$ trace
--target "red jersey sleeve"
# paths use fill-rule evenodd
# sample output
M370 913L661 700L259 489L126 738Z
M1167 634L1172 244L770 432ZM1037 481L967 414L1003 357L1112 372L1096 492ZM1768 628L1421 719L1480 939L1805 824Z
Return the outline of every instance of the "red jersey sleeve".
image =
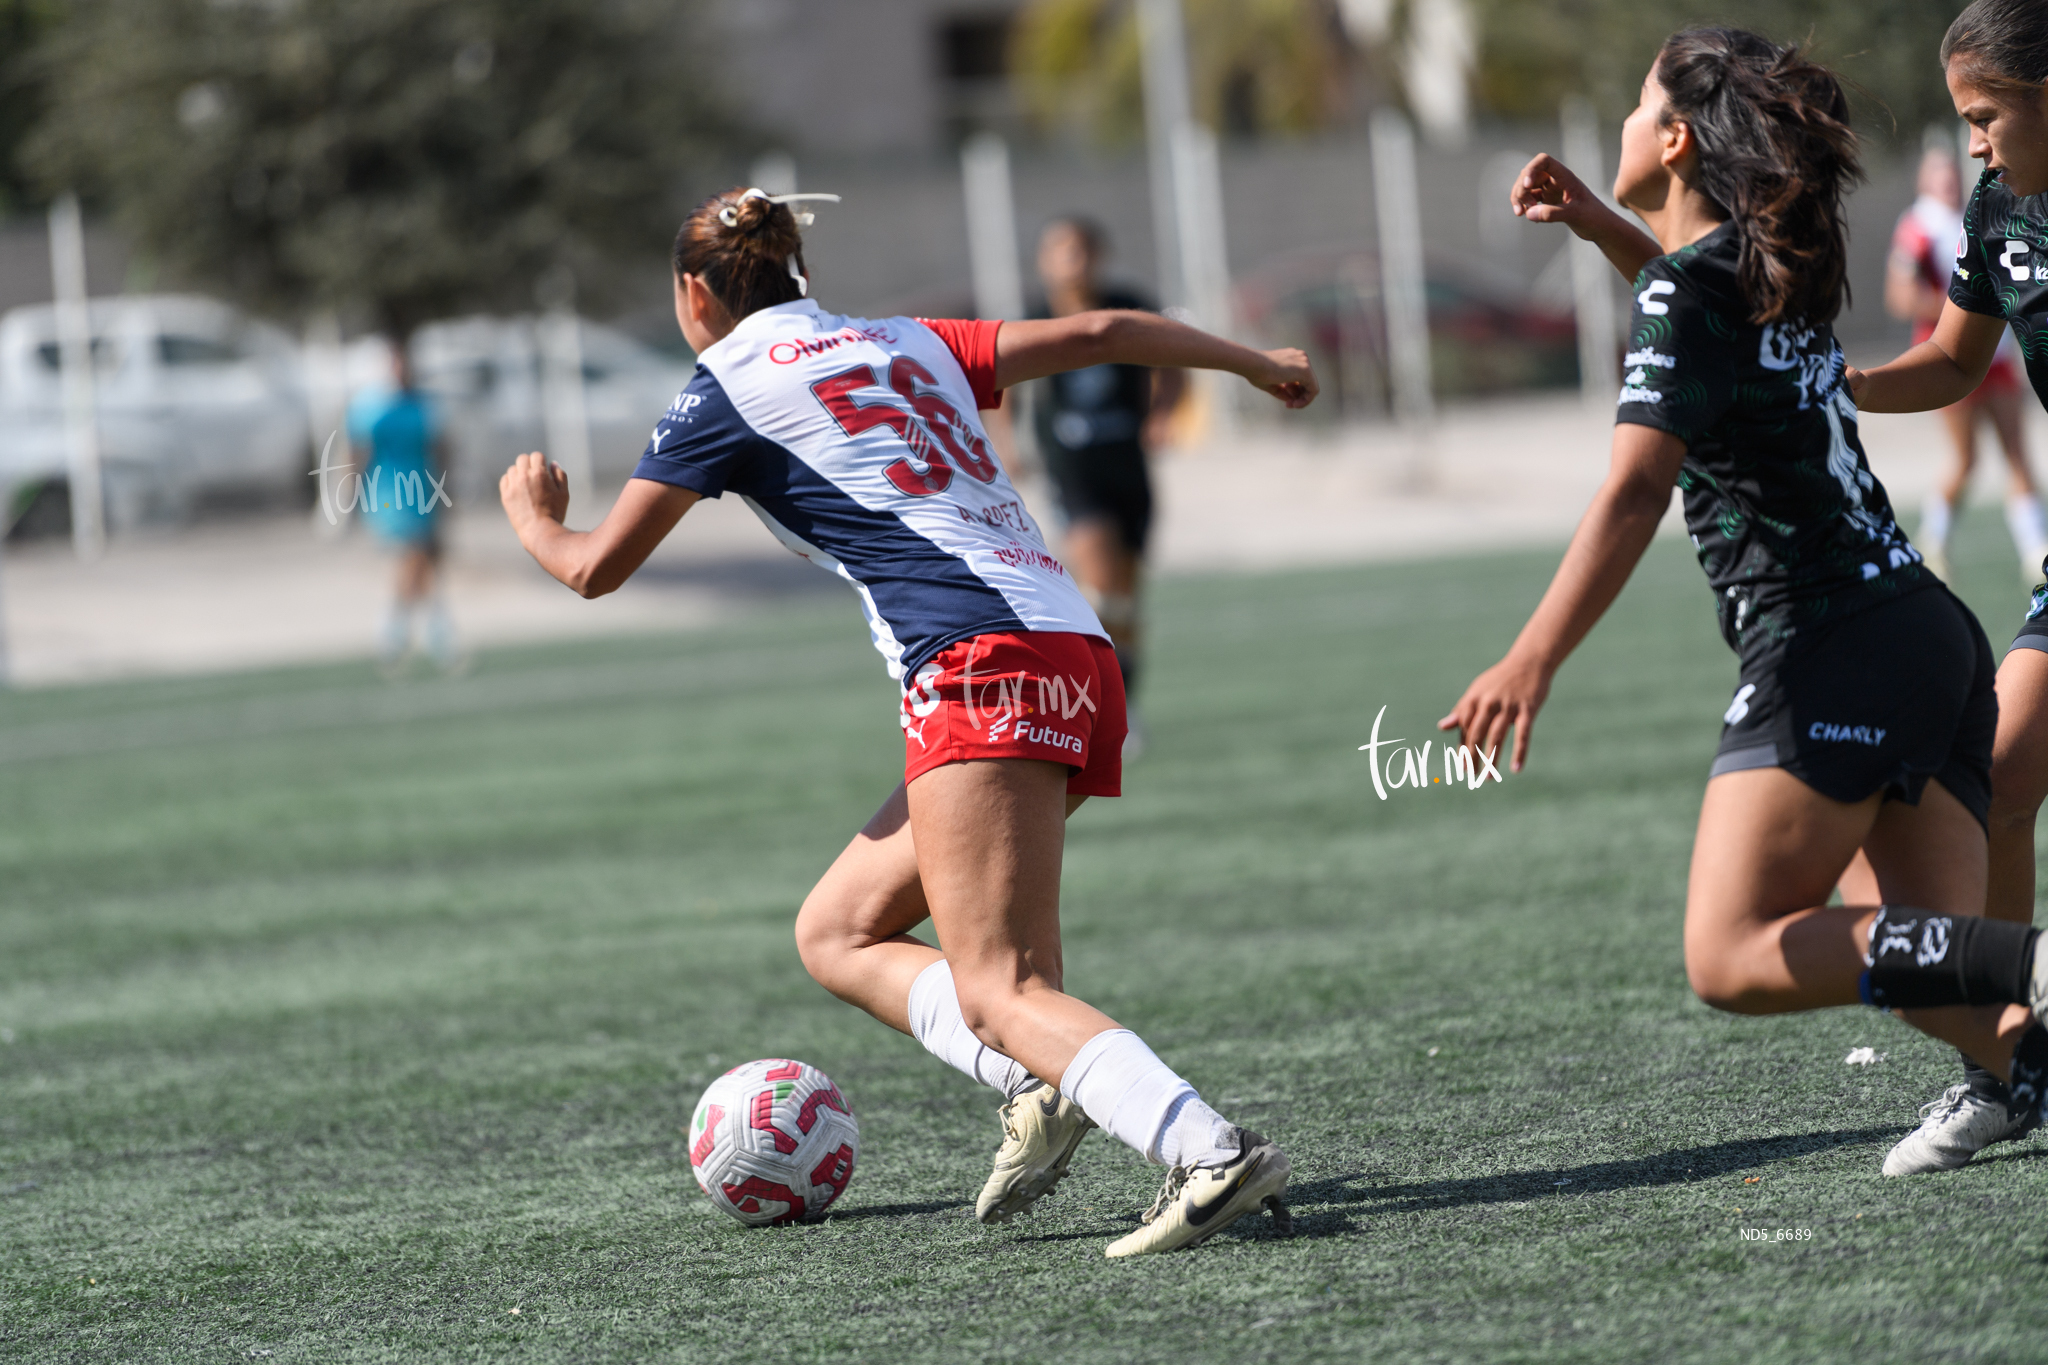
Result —
M939 337L953 354L965 373L978 408L986 410L1000 407L1004 391L995 388L996 338L1001 326L1000 321L920 318L919 322Z

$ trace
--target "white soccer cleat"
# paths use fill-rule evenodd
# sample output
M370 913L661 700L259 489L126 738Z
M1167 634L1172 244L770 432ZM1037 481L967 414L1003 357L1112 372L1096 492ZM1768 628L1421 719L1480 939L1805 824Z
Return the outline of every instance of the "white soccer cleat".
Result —
M1291 1165L1281 1148L1249 1130L1238 1129L1239 1154L1220 1167L1172 1168L1158 1197L1143 1217L1144 1226L1108 1245L1105 1253L1110 1259L1194 1247L1240 1218L1263 1207L1272 1210L1276 1230L1284 1235L1292 1232L1291 1216L1283 1200Z
M1921 1107L1922 1123L1887 1154L1881 1172L1888 1177L1957 1169L1968 1163L1976 1153L1991 1145L2023 1136L2035 1127L2030 1114L2012 1115L2002 1101L1973 1093L1965 1083L1950 1086L1941 1097Z
M1056 1088L1041 1082L1000 1108L1006 1136L997 1153L994 1167L977 1202L976 1217L984 1224L1006 1223L1049 1193L1067 1173L1071 1157L1094 1124L1075 1103Z

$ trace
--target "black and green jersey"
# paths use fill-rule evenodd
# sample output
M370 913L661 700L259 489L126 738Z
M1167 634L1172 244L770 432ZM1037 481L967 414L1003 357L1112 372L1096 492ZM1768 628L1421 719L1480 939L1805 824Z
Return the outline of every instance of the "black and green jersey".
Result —
M1689 530L1716 598L1722 634L1739 653L1787 642L1797 633L1934 582L1896 522L1886 492L1871 472L1858 438L1856 412L1844 381L1845 360L1830 326L1752 323L1737 278L1739 240L1733 224L1724 224L1692 245L1649 262L1635 282L1635 305L1617 421L1660 429L1684 441L1688 450L1678 480Z
M2048 195L2017 197L1988 168L1979 180L1965 209L1963 230L1948 296L1957 306L1971 312L2007 319L2024 356L2029 380L2044 404L2048 404Z

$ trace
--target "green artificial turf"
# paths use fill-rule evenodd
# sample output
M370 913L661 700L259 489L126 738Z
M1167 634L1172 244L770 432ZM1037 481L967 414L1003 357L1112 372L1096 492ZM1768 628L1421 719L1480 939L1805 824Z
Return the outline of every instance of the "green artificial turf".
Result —
M848 597L799 598L706 633L491 654L466 679L387 686L356 666L0 696L0 1356L10 1360L1583 1361L2040 1360L2048 1327L2048 1166L2024 1143L1950 1176L1884 1181L1879 1159L1956 1069L1934 1044L1867 1010L1753 1021L1712 1014L1685 990L1678 927L1693 816L1734 673L1684 545L1667 540L1557 684L1528 773L1482 789L1373 792L1358 746L1385 705L1384 737L1424 738L1473 673L1496 658L1543 587L1556 553L1161 584L1145 704L1153 744L1118 801L1091 803L1071 824L1064 905L1069 987L1139 1030L1226 1113L1283 1141L1294 1158L1295 1238L1246 1222L1193 1254L1107 1264L1101 1248L1133 1225L1159 1174L1098 1134L1055 1199L1009 1230L979 1227L970 1210L998 1136L992 1097L809 983L790 940L795 905L899 771L894 699ZM785 1054L823 1066L858 1112L864 1144L853 1186L822 1225L749 1231L714 1213L691 1180L682 1132L701 1087L740 1060ZM2023 603L1993 514L1965 525L1962 580L2001 646ZM1859 1044L1888 1055L1867 1069L1843 1064Z

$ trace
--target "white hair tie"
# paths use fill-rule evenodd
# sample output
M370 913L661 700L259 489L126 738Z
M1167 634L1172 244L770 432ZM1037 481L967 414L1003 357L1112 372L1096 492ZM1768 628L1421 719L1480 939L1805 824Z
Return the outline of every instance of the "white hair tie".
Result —
M739 204L751 199L761 199L776 204L784 205L799 201L841 202L841 196L829 193L794 193L779 195L770 195L758 187L750 187L740 196ZM729 228L737 227L737 210L739 203L720 208L718 215L720 222ZM800 227L809 227L815 220L815 215L809 211L793 212L793 216Z

